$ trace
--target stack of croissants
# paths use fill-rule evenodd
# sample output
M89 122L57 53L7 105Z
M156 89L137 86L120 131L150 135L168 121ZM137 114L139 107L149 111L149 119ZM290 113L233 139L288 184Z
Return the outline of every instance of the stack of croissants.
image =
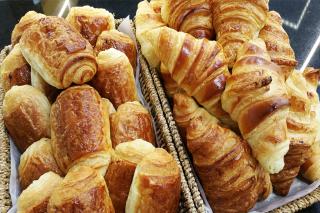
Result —
M23 16L12 32L12 49L1 65L1 81L5 94L3 105L3 116L5 125L14 143L21 153L18 175L22 192L17 201L17 213L67 212L177 212L179 205L181 186L180 170L176 161L165 149L155 147L156 143L151 114L139 101L134 77L137 64L137 53L135 42L127 35L115 29L115 18L107 10L84 6L82 7L72 7L66 19L45 15L31 11Z
M272 191L281 196L287 195L294 180L299 175L310 182L320 179L320 141L319 100L317 89L320 70L308 67L302 72L295 70L297 62L287 34L282 26L282 18L276 11L269 11L269 0L151 0L151 2L143 1L138 4L135 21L137 38L141 46L141 50L150 67L159 70L167 95L171 97L174 117L182 138L191 154L194 166L213 212L247 212L260 200L266 199Z

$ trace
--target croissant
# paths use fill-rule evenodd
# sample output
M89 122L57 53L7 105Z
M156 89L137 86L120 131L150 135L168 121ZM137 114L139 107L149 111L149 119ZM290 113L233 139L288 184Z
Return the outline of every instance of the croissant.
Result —
M69 13L66 18L66 19L77 31L81 33L81 35L89 41L92 46L95 46L98 37L103 31L108 30L115 29L115 22L114 18L112 14L106 10L101 8L95 8L88 6L84 6L80 7L72 7Z
M162 18L168 25L170 27L176 30L188 33L197 38L205 38L209 39L213 37L214 32L212 24L212 14L210 4L208 0L165 0L163 5L161 9L161 14Z
M232 76L228 78L225 90L222 96L222 106L224 110L230 114L232 119L238 123L242 136L247 140L251 147L254 155L267 172L272 174L280 172L284 166L284 157L289 148L289 141L286 122L289 110L289 100L284 80L280 75L280 67L272 63L266 49L265 43L260 39L254 39L244 44L238 53L237 59L232 71Z
M199 176L206 195L211 206L214 212L246 212L253 207L258 199L266 199L273 189L270 181L270 177L252 156L247 143L230 130L219 126L216 119L209 117L213 116L203 113L199 113L193 117L186 128L187 136L187 146L192 156L195 168ZM189 102L193 102L191 99Z
M148 35L147 34L150 30L165 26L165 24L162 20L160 14L155 12L148 1L144 0L139 3L138 6L136 13L135 23L136 27L136 36L141 46L141 51L151 67L156 67L159 65L160 61L157 56L156 53L148 39Z
M271 175L271 179L273 186L275 192L280 195L284 196L288 194L291 185L294 179L298 174L301 166L309 156L309 151L310 147L314 141L316 136L314 129L314 117L311 106L311 102L308 93L309 93L307 85L308 84L302 73L295 71L294 70L289 77L286 82L288 94L290 98L290 107L288 116L286 121L288 130L288 137L290 140L290 145L289 150L284 159L285 163L284 169L280 172L276 174Z
M110 100L116 108L120 105L126 102L131 101L137 101L138 99L132 67L126 55L118 50L112 48L105 51L101 51L98 55L97 60L98 65L98 69L97 73L91 81L91 85L98 91L101 96Z
M165 0L151 0L150 3L151 6L154 11L154 12L159 13L161 13L161 8L163 7Z
M96 212L113 213L115 212L113 207L112 202L109 196L108 190L105 182L103 176L93 169L89 167L83 166L76 166L70 169L70 170L62 181L55 189L52 193L48 203L47 210L48 213L52 213L59 212L63 213L76 212Z
M122 143L116 146L114 155L112 156L112 160L108 168L105 178L109 191L112 202L116 212L125 212L125 207L131 184L136 167L136 166L143 158L145 156L149 154L155 150L155 147L150 143L140 139L135 139L137 140Z
M89 166L98 170L103 175L104 175L109 164L111 157L109 151L111 147L110 132L108 109L104 102L96 91L92 87L85 85L71 87L63 91L57 98L55 102L52 106L50 115L51 121L51 137L53 153L59 167L65 175L73 165L82 165Z
M220 101L222 93L225 87L226 80L229 75L222 48L217 42L204 39L197 39L184 32L178 32L167 27L162 27L150 31L147 35L161 61L170 73L172 78L189 96L193 96L198 102L219 119L226 123L232 123L227 113L222 110Z
M172 79L171 74L167 68L161 62L160 71L164 86L166 90L166 94L170 97L171 97L176 93L181 91L183 89L180 89L176 82Z
M108 30L110 31L105 31L100 34L97 40L96 45L94 49L97 55L100 51L106 50L112 48L116 49L126 54L131 64L134 71L135 71L136 67L136 63L137 57L136 53L137 53L136 47L134 42L127 34L120 32L116 30Z
M180 172L177 163L170 154L161 148L156 148L154 151L144 157L137 165L133 178L126 204L125 212L128 213L142 212L140 213L157 212L161 212L174 213L178 211L181 187L181 181Z
M223 47L226 58L227 63L230 68L232 67L236 59L238 49L242 46L242 44L256 37L264 25L267 17L268 7L268 0L254 0L256 1L248 0L211 0L212 4L213 18L213 26L217 35L217 40Z
M82 84L90 80L96 74L96 63L93 49L89 42L85 39L67 22L63 18L47 16L49 17L42 18L27 29L23 34L20 40L20 45L21 51L26 60L36 72L38 72L45 81L51 85L59 89L67 88L73 83Z
M288 78L290 74L294 69L298 62L295 59L295 54L290 44L288 35L282 26L282 18L278 13L274 11L268 12L265 26L262 29L259 34L259 37L265 41L267 50L271 58L272 62L276 63L281 67L281 71L286 79Z
M46 17L44 14L38 13L34 11L29 11L21 18L18 24L16 24L12 32L11 37L11 44L13 45L15 45L20 42L19 41L22 35L28 28L41 19Z

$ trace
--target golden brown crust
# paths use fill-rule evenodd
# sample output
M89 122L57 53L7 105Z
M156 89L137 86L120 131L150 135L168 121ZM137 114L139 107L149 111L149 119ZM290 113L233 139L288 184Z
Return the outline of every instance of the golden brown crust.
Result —
M106 10L101 8L95 8L88 6L84 6L80 7L72 7L66 19L77 31L81 33L81 35L89 41L92 46L95 46L98 37L102 32L107 30L111 30L115 28L115 23L113 15Z
M136 47L134 42L128 35L123 33L116 30L108 30L110 31L105 31L101 33L97 40L96 45L94 49L97 55L101 51L106 50L112 48L116 49L124 53L125 53L129 60L135 73L137 57L137 52Z
M161 63L160 69L161 77L163 81L164 86L166 90L166 94L170 97L171 97L176 93L184 91L180 88L179 87L177 83L172 79L171 74L168 69L167 69L163 63Z
M48 213L55 212L93 212L114 213L114 209L110 198L106 184L103 177L97 172L89 167L81 166L76 166L71 169L63 180L61 184L54 190L49 200L48 207L47 209Z
M114 113L110 116L111 130L111 139L113 147L115 147L119 144L124 142L131 141L137 139L142 139L155 145L155 140L152 123L152 119L150 113L138 102L128 102L119 106L116 113Z
M50 137L50 109L51 105L45 95L38 90L29 85L22 86L15 86L10 89L5 95L3 106L4 119L5 125L15 144L22 153L34 142L39 140L45 137Z
M33 181L38 179L42 175L47 172L51 171L61 176L63 175L58 166L54 158L52 151L50 139L43 138L29 146L27 150L22 154L20 158L19 170L19 179L21 188L24 189L28 187Z
M65 174L72 165L76 162L88 158L92 155L108 151L107 137L109 129L107 127L107 122L108 116L105 115L109 112L104 107L102 101L99 95L92 87L85 85L71 87L63 91L58 97L56 101L52 106L51 113L51 135L53 152L59 166Z
M180 180L181 182L179 167L171 155L163 149L157 147L155 151L148 155L138 164L134 175L126 205L126 212L165 212L170 213L177 212L180 196Z
M94 77L90 83L99 93L103 97L109 99L116 108L120 105L126 102L131 101L137 101L138 99L132 67L126 55L118 50L112 48L105 51L101 51L98 55L97 60L98 65L98 69L97 73Z
M90 80L94 75L96 71L96 63L92 47L87 40L83 38L78 32L63 19L58 17L48 17L42 18L25 31L22 36L20 42L20 46L22 54L34 70L38 72L43 78L47 82L51 85L61 89L70 86L71 83L82 84Z
M23 56L20 49L20 45L18 44L14 46L14 47L8 55L3 61L0 68L2 86L6 92L7 91L13 86L18 85L16 86L22 85L31 84L31 70L30 66L26 61Z

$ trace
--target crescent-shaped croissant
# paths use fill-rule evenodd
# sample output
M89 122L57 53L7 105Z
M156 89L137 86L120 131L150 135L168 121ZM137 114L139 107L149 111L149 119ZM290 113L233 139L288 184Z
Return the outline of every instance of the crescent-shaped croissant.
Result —
M289 100L284 80L280 75L280 68L272 62L267 52L264 41L260 39L254 39L244 44L238 53L237 59L232 71L232 75L227 81L226 88L222 96L222 106L224 110L228 112L233 120L238 122L239 128L243 137L248 141L253 151L254 155L263 167L271 174L277 173L283 169L284 165L284 156L287 152L289 148L289 141L287 135L287 129L286 120L289 110Z
M247 143L230 130L219 126L216 119L211 115L204 113L204 109L199 107L190 97L184 95L174 96L179 102L190 103L193 110L187 110L188 106L183 106L183 104L175 105L175 110L181 112L179 116L180 121L183 120L186 127L187 137L187 146L192 155L195 168L199 176L207 197L211 206L215 212L246 212L253 207L258 199L265 199L271 193L272 188L269 176L253 157ZM186 112L186 117L183 119L183 112ZM188 112L195 111L192 113Z
M268 6L268 0L254 0L256 1L248 0L211 0L212 4L213 18L213 24L215 31L217 35L217 41L223 46L226 57L227 62L230 68L232 67L236 59L237 51L242 45L244 43L254 38L256 38L260 31L263 27L267 16Z
M266 24L260 32L259 37L265 41L267 49L272 61L280 66L283 74L286 79L294 69L298 62L295 59L295 54L290 44L289 36L283 28L282 25L282 19L279 13L274 11L270 11L267 15Z
M168 25L170 27L176 30L188 33L197 38L205 38L209 39L213 37L214 32L212 24L212 15L211 8L210 4L208 0L165 0L162 8L161 9L161 14L162 18Z

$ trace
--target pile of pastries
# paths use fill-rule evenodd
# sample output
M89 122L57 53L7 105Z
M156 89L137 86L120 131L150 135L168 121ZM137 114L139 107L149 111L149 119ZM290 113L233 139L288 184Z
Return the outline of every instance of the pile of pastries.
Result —
M22 192L17 201L17 212L177 212L180 198L180 172L177 163L167 151L157 147L150 113L139 101L134 77L137 63L135 42L127 35L116 30L114 16L105 10L86 6L71 8L66 19L45 15L31 11L23 16L12 32L12 49L1 65L1 81L5 94L3 105L3 114L5 125L13 141L21 153L20 163L18 169L20 186Z
M282 25L282 18L276 11L269 11L268 0L153 0L140 2L136 14L136 35L141 47L142 52L151 67L158 68L168 95L172 98L173 112L176 123L191 155L195 169L203 187L207 198L214 212L247 212L260 200L266 199L272 192L283 196L287 195L294 180L298 175L310 182L320 179L320 130L319 99L317 91L320 70L309 67L302 72L295 70L297 62L287 34Z

